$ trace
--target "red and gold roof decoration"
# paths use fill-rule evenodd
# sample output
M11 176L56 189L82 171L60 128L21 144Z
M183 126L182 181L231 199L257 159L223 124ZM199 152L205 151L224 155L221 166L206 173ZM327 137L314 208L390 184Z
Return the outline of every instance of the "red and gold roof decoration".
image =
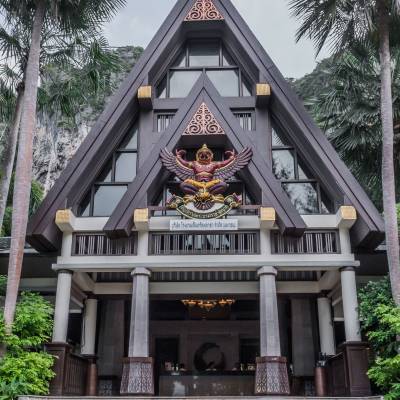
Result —
M204 21L225 20L221 14L215 6L212 0L197 0L185 19L185 21Z
M207 106L204 102L203 102L191 120L184 132L184 135L212 135L225 134L225 132Z

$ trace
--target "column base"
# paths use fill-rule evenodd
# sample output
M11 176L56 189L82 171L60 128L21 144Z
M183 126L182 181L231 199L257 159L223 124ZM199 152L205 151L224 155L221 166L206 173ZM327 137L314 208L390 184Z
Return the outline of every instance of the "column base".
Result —
M97 356L95 355L83 355L84 358L87 359L88 363L88 367L86 381L86 396L90 396L95 397L98 395L98 375L97 360Z
M290 391L289 380L287 368L287 361L285 357L278 357L266 356L264 357L258 357L256 361L257 365L256 369L255 386L255 395L289 395Z
M64 395L64 384L66 373L67 364L67 360L68 356L72 349L70 345L66 343L48 343L45 347L47 353L54 356L53 370L56 375L51 381L49 390L51 395L56 396L60 396Z
M367 374L369 367L369 353L368 355L369 344L365 342L346 342L339 346L339 351L344 353L346 373L347 377L347 394L354 397L371 396L371 390L370 381Z
M154 395L154 386L153 363L153 359L150 357L130 357L123 360L123 369L120 392L121 395Z

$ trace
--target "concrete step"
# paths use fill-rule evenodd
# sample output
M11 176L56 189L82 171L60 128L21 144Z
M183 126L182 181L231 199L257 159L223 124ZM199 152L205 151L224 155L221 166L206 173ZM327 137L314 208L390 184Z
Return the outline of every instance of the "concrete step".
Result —
M30 396L21 396L18 400L33 400L37 399L46 400L71 400L75 399L94 400L211 400L209 399L216 400L383 400L383 396L361 397L306 397L284 396L273 396L263 397L257 396L247 397L235 397L231 396L221 397L210 396L204 397L121 397L71 397L52 397Z

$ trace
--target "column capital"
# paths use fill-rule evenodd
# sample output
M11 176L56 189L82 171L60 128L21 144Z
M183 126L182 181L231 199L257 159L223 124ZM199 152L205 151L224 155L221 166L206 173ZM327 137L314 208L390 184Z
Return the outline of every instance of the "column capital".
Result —
M57 275L62 274L62 273L65 274L73 275L74 271L66 269L61 269L57 271Z
M346 266L348 267L343 267L338 270L341 272L355 272L356 270L356 268L352 266Z
M277 276L278 272L276 268L272 267L268 267L267 266L260 268L257 272L258 276L266 275L270 275Z
M323 290L325 291L321 291L318 295L318 299L326 299L330 300L328 296L329 292L330 291Z
M137 267L139 268L135 268L131 273L132 276L143 275L150 277L152 272L145 268Z

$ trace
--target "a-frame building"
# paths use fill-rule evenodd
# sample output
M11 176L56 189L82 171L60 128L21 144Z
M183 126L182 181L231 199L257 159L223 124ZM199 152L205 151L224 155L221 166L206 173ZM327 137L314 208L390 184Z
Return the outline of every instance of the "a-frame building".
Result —
M357 312L356 271L360 265L356 255L373 251L383 239L383 224L380 214L318 127L229 0L179 0L29 224L27 241L39 251L60 253L53 268L58 274L54 335L49 350L59 355L52 390L54 394L78 394L84 385L88 394L126 394L189 395L314 394L314 374L319 352L327 356L325 375L317 374L317 390L327 386L331 395L369 395L366 345L362 342ZM91 360L88 366L67 347L68 334L71 293L81 293L84 305L81 353ZM78 384L73 374L88 367L88 384ZM330 385L324 386L323 375Z

